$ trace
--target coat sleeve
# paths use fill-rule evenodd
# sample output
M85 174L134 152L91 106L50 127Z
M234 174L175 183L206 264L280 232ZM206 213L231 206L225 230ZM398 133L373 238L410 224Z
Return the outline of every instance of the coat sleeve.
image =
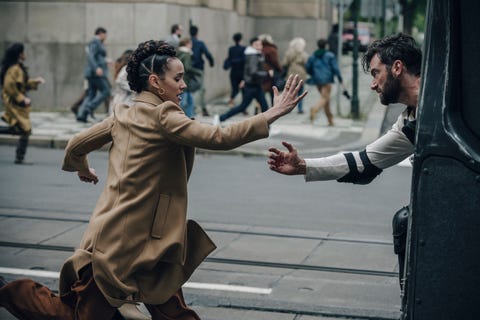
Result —
M307 61L305 66L306 70L309 75L313 76L313 63L314 57L312 56L310 56Z
M336 59L335 56L334 57L332 53L332 56L330 62L332 69L333 74L336 75L340 83L344 82L343 81L341 73Z
M96 41L92 41L88 44L87 49L87 60L90 67L93 73L94 74L95 74L95 70L99 67L99 64L97 60L96 61L96 56L99 49L100 49L98 44Z
M312 159L305 159L307 167L305 177L305 181L317 181L336 180L340 182L349 182L357 184L366 184L372 181L384 169L392 166L400 162L412 154L414 150L414 145L401 129L404 115L400 115L397 121L387 133L370 144L363 151L343 153L327 157Z
M214 65L214 59L212 55L205 44L205 43L202 42L202 50L204 54L209 62L210 66L213 67Z
M263 113L240 122L232 124L226 127L215 126L190 119L186 116L180 107L171 102L167 102L160 108L159 115L159 129L165 137L172 142L177 144L214 150L229 150L252 141L268 137L269 133L268 125Z
M24 93L21 92L19 88L24 81L24 76L23 72L20 67L16 66L11 66L7 71L4 80L3 89L6 95L10 97L15 104L18 105L23 106L25 97Z
M68 143L65 150L65 154L62 166L62 170L71 172L87 170L89 167L87 159L87 154L100 148L107 143L112 141L111 131L114 124L113 115L100 122L84 131L73 136Z

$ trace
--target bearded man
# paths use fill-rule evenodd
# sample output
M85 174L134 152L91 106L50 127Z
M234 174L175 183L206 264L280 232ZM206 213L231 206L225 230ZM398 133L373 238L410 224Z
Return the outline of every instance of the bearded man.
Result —
M413 153L415 140L416 116L420 84L422 53L412 37L404 34L396 34L373 42L367 49L362 61L364 70L372 75L371 89L377 92L381 103L387 105L394 103L402 103L407 107L398 118L396 122L387 133L368 145L363 151L338 154L326 157L310 159L304 159L298 156L297 150L290 144L286 142L282 142L288 151L281 151L276 148L270 148L268 165L272 171L287 175L304 175L306 181L317 181L336 180L340 182L348 182L356 184L368 184L385 169L402 161ZM401 285L403 275L408 212L408 208L402 208L393 217L394 251L398 255Z

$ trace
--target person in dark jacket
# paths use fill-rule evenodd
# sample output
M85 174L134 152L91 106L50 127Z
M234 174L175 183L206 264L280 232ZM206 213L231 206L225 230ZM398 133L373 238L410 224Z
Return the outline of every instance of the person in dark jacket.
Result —
M321 98L314 107L311 108L310 113L310 121L313 122L318 111L323 108L327 117L329 127L334 125L333 118L330 108L330 96L332 84L334 81L334 76L336 76L341 84L344 83L334 54L330 51L326 50L327 41L324 39L319 39L317 42L318 49L309 58L306 65L307 73L311 75L311 84L315 85L320 93Z
M105 48L103 44L107 37L107 33L106 29L100 27L95 30L95 36L89 43L86 48L87 60L84 71L84 75L88 82L87 95L79 109L77 115L77 121L86 123L89 115L93 117L94 110L106 99L110 97L110 85L108 79L108 69Z
M208 112L206 108L205 97L204 74L204 64L203 56L205 56L209 63L210 67L214 67L214 59L204 42L198 39L198 32L199 30L197 26L193 25L190 28L190 33L192 40L192 49L193 53L192 58L192 63L193 67L202 71L202 76L200 77L201 83L201 87L196 93L195 101L197 101L201 108L203 116L209 116Z
M243 75L245 59L244 50L245 52L246 47L241 45L242 35L241 33L235 33L233 36L233 40L235 43L235 45L231 46L228 51L228 56L225 61L223 67L226 70L230 69L230 74L231 92L230 96L229 105L233 107L234 105L234 99L240 90L239 86L241 81L243 80Z
M220 121L224 121L236 114L244 111L249 106L253 99L257 100L261 107L262 112L266 111L268 107L262 87L262 84L267 74L263 67L264 63L264 57L262 53L262 41L257 37L255 37L250 40L250 45L245 50L245 63L243 77L240 87L243 87L244 92L242 102L238 105L218 117L218 114L214 118L214 124L216 124Z

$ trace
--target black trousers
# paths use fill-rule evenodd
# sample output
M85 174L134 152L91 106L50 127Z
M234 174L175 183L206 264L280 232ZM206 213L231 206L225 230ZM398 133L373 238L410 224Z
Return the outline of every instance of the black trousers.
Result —
M0 134L19 135L19 139L17 143L16 154L16 161L23 161L25 156L28 145L29 139L31 132L27 132L23 130L23 129L16 125L17 126L11 126L9 127L5 126L1 126L0 129Z

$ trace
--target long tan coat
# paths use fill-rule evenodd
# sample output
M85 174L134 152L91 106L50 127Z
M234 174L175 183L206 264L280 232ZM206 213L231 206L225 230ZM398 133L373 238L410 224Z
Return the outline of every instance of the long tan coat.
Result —
M60 288L61 293L68 292L72 283L78 278L78 271L87 264L92 263L95 281L110 304L117 307L129 301L139 301L150 304L162 304L188 280L194 270L215 247L213 243L198 224L186 219L187 205L187 183L193 166L195 147L210 149L230 149L251 141L268 136L268 125L262 114L225 128L204 124L186 117L181 108L171 102L164 102L151 92L143 92L138 95L132 108L122 105L116 106L112 116L72 138L66 148L63 170L74 171L88 168L86 154L111 141L107 181L92 216L79 248L65 263L61 271Z
M38 82L28 79L27 75L23 70L19 64L15 64L8 69L5 75L2 93L2 97L5 109L5 113L2 115L2 119L10 126L17 126L27 133L31 132L31 124L29 115L30 113L31 107L25 107L22 103L28 90L37 89Z

